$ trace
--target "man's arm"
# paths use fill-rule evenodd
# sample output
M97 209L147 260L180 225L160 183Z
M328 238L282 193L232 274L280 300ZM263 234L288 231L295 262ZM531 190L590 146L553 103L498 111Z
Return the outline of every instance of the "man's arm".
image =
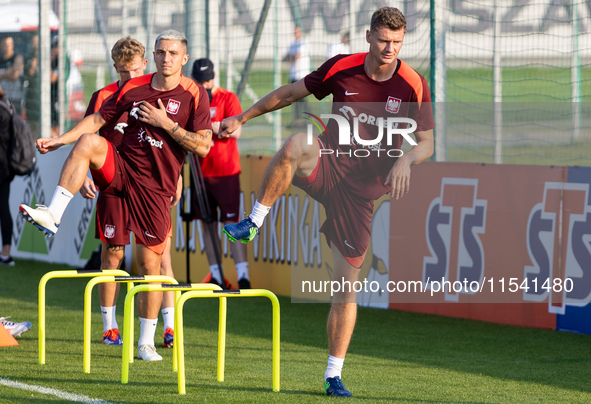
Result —
M205 157L208 153L210 149L212 136L212 130L208 129L200 130L196 132L191 132L182 128L168 117L166 110L161 100L158 98L159 109L143 101L140 105L141 114L139 120L155 127L159 127L163 129L185 150L195 154L201 157Z
M221 129L221 121L217 121L219 122L212 122L213 134L218 136L220 138L224 137L220 135ZM238 140L240 138L242 126L240 126L240 127L227 137L229 138Z
M98 112L86 117L73 128L69 131L55 138L43 138L37 139L37 148L42 155L48 152L53 151L64 145L75 142L85 133L95 133L104 126L106 122Z
M246 111L239 115L224 119L221 124L220 129L221 130L220 137L230 137L238 128L249 120L263 114L283 108L311 94L306 87L303 79L295 83L282 86L268 94L262 98Z
M417 145L397 159L388 176L384 185L391 184L391 191L390 196L398 199L409 192L410 182L410 166L414 164L418 164L426 160L432 156L434 147L433 134L433 129L425 131L418 131L414 133L417 143Z

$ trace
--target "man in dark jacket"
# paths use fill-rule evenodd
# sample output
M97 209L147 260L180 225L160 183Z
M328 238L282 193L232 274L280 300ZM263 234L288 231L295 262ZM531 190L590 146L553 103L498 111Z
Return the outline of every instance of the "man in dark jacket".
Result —
M11 142L10 125L11 115L8 108L0 105L0 223L2 238L2 248L0 256L0 265L8 265L13 266L14 262L10 255L11 243L13 224L9 206L10 184L15 176L11 171L9 166L10 146ZM6 96L0 86L0 103L7 105Z

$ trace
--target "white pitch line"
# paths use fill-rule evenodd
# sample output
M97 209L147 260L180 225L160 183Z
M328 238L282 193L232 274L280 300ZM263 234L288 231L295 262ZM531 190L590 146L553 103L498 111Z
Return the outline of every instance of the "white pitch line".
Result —
M103 400L95 399L82 395L75 394L62 391L51 388L27 384L15 381L0 377L0 384L9 387L16 388L24 390L32 391L44 394L51 395L58 397L58 398L74 402L89 404L113 404Z

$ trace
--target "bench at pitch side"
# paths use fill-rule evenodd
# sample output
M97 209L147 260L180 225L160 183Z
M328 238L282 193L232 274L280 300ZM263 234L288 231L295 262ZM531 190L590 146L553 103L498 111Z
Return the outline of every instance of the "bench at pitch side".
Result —
M128 290L132 290L134 285L133 282L163 282L171 284L179 284L174 278L162 275L147 275L143 276L98 276L91 279L86 286L84 296L84 350L83 361L85 373L90 373L91 351L91 319L92 297L92 291L95 285L101 283L110 283L114 282L121 283L128 283ZM130 328L125 328L123 332L133 334L133 320ZM180 296L180 292L175 292L175 302ZM133 306L133 298L130 306Z
M122 368L121 383L124 384L128 383L129 377L129 364L134 362L133 350L132 347L134 338L132 325L134 316L133 307L133 300L135 295L140 292L167 291L202 291L223 290L218 285L207 283L197 283L195 284L189 284L157 285L151 284L139 285L129 290L126 296L124 306L124 330L131 329L133 332L125 332L122 337L123 341ZM225 337L226 321L226 299L220 296L220 307L219 330ZM177 371L177 352L179 345L176 340L177 317L175 313L175 341L173 345L173 370ZM219 365L219 357L218 359L218 367Z
M98 270L72 270L52 271L47 273L41 278L38 289L38 310L39 332L38 340L39 346L39 364L45 364L45 322L46 284L50 279L61 278L71 278L92 277L108 275L123 276L130 276L125 270ZM128 284L128 291L134 286L132 284Z
M183 307L187 299L198 298L224 298L224 312L226 308L225 298L246 297L266 297L270 299L272 303L273 313L273 354L272 377L272 387L273 391L280 391L280 309L278 300L275 294L267 290L257 289L246 289L244 290L223 290L201 291L189 291L183 294L177 301L175 307L175 345L178 345L177 353L178 357L178 388L179 394L186 394L185 381L184 344L183 319ZM223 332L219 331L218 340L218 381L224 381L224 371L225 331L225 327ZM221 318L222 305L220 303L220 316Z

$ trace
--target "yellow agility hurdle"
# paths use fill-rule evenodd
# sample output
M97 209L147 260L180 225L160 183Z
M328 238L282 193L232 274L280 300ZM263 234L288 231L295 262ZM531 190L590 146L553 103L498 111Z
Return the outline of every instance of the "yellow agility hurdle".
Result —
M85 373L90 373L91 349L91 319L92 297L92 291L95 285L101 283L107 283L116 282L121 283L125 282L128 283L128 290L132 290L134 285L133 282L167 282L171 284L179 284L173 277L158 275L147 275L145 276L98 276L91 279L88 283L85 289L84 300L84 350L83 361ZM133 321L130 329L125 328L125 332L133 335ZM175 301L180 297L180 291L175 294ZM131 304L133 305L133 298Z
M133 330L132 326L134 317L133 304L133 299L136 294L140 292L165 291L189 291L202 290L210 291L215 290L222 291L221 287L214 284L204 283L199 283L195 284L153 285L155 284L140 285L133 287L126 295L124 307L124 328ZM129 363L133 363L134 359L132 347L134 337L133 332L125 332L123 336L122 370L121 381L122 385L128 383L129 377ZM226 299L220 296L220 313L221 315L223 306L223 316L220 315L219 325L219 330L225 334L226 316L225 318L226 308ZM175 336L175 340L173 346L173 370L177 371L177 356L179 345ZM177 326L177 317L175 313L175 335ZM218 359L218 367L219 365L219 357Z
M183 318L182 310L187 299L196 298L261 297L266 297L271 300L273 309L273 353L272 376L272 390L278 392L280 389L280 308L278 300L275 294L267 290L259 289L246 289L244 290L234 290L190 291L185 293L177 300L175 308L175 333L176 339L175 344L179 346L177 351L178 359L178 388L179 394L186 394L185 379ZM218 352L218 381L223 381L224 375L223 360L220 368L220 355ZM218 336L219 341L218 350L225 349L225 328L224 333L220 332Z
M47 283L50 279L61 278L69 278L92 277L100 276L105 274L123 276L130 276L125 270L98 270L72 270L52 271L45 274L40 281L38 291L38 310L39 332L38 342L39 344L39 363L43 365L45 362L45 308L46 297L45 292ZM130 290L134 285L128 285L128 290Z

